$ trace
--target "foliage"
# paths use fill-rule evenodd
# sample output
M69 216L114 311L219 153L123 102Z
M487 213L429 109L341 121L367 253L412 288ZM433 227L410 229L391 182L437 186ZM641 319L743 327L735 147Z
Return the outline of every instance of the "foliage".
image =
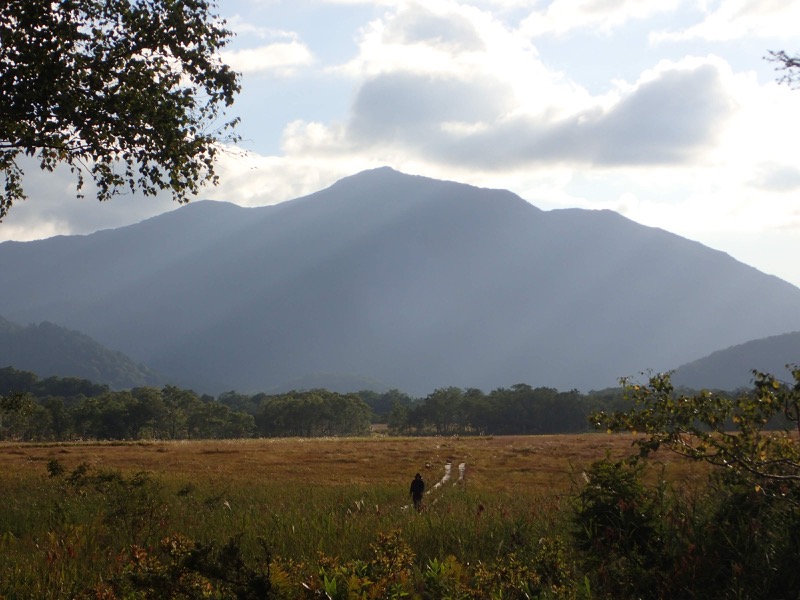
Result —
M370 408L374 414L373 422L378 423L386 423L393 408L397 405L407 406L412 402L412 398L399 390L392 389L381 393L369 390L362 390L356 393Z
M33 372L22 371L9 367L0 368L0 395L6 395L13 392L18 393L30 392L32 387L39 378Z
M234 411L208 397L199 397L193 392L172 386L135 388L129 391L112 392L105 386L97 386L85 380L52 377L42 380L35 377L21 377L26 373L7 368L0 370L0 389L22 388L24 392L7 392L0 397L0 439L23 440L65 440L77 438L107 440L140 439L213 439L251 437L254 432L254 420L251 415Z
M178 533L163 538L155 548L135 546L131 549L130 557L121 574L95 587L84 594L86 598L106 598L110 600L118 598L168 599L235 598L239 600L267 600L273 597L269 569L271 559L268 550L264 546L264 557L254 566L249 564L242 555L241 536L230 538L221 548L214 543L193 542Z
M15 202L25 198L19 156L36 156L41 168L50 171L65 163L77 177L79 194L83 186L85 172L96 182L98 200L107 200L128 188L152 195L167 189L181 203L205 181L217 182L213 165L220 142L237 140L230 132L237 121L218 123L225 107L230 106L239 89L238 76L219 60L218 53L231 36L219 21L209 0L148 0L61 0L57 2L31 2L27 0L6 0L0 6L0 163L6 184L0 202L0 220Z
M629 411L607 414L601 411L592 417L597 426L612 431L626 430L644 434L635 442L643 456L664 447L683 456L724 468L736 480L764 493L777 494L797 501L800 497L800 446L796 440L800 429L800 368L794 367L791 371L795 380L793 384L782 383L769 374L754 372L755 380L754 390L733 397L704 390L694 395L676 394L668 373L650 376L648 385L639 385L623 379L623 385L634 406Z
M614 397L601 398L593 394L583 395L576 391L562 392L552 388L534 388L525 384L517 384L509 388L499 388L487 394L475 388L464 390L454 387L437 389L419 402L408 405L395 403L389 415L390 430L399 433L408 433L449 435L456 434L523 434L579 432L587 429L587 416L592 406L599 402L604 405Z
M30 394L17 392L0 397L0 439L5 438L18 439L24 441L29 441L42 438L49 426L48 414L45 408L39 405Z
M574 538L578 549L584 553L584 562L588 572L593 573L594 587L616 598L639 597L653 591L653 577L665 556L659 525L659 497L645 486L642 480L644 466L635 460L615 460L606 459L593 463L583 474L586 484L577 495L573 517L575 525Z
M800 405L800 368L790 368L795 382L782 383L769 374L754 372L754 389L731 397L704 391L691 395L675 393L668 374L653 375L646 386L623 381L633 406L630 410L592 416L597 426L613 431L625 430L637 433L633 446L639 450L626 464L638 465L662 448L710 467L707 484L701 494L691 497L685 489L673 493L654 504L635 470L623 470L622 463L602 464L602 482L592 488L592 477L580 497L591 499L590 505L606 516L604 530L586 528L588 532L606 531L599 540L622 539L625 545L600 548L595 574L614 574L611 579L595 578L595 586L611 597L639 597L642 592L635 587L620 589L620 585L647 581L650 597L671 597L691 591L691 597L720 598L795 598L800 582L793 558L800 550L800 456L798 448L798 409ZM578 522L597 522L595 511L578 511ZM633 503L639 510L626 516L617 512ZM652 553L652 542L663 545L658 553ZM596 534L582 539L598 543Z
M67 398L76 398L84 396L95 396L110 390L108 386L93 383L87 380L74 377L49 377L41 379L34 373L15 369L9 366L0 369L0 395L8 394L14 392L28 392L39 398L50 396L55 396Z
M372 412L367 404L356 394L341 394L324 390L310 390L265 397L256 418L256 424L260 433L267 436L299 436L303 437L320 436L361 435L369 432Z
M57 501L58 513L66 514L63 503L93 493L102 497L105 508L102 518L114 538L129 545L146 545L153 542L167 513L166 505L163 500L160 486L147 472L137 472L128 478L118 471L102 470L95 473L88 463L81 463L67 476L62 465L56 460L51 460L46 467L50 476L61 484L62 498Z
M558 540L542 538L529 555L523 556L513 553L505 553L488 563L479 562L475 565L463 562L452 554L441 559L433 558L421 565L414 552L399 530L379 534L376 541L370 547L370 559L344 561L336 557L321 555L318 560L319 568L318 578L295 574L296 578L305 579L304 588L332 600L355 598L414 598L436 600L444 598L482 599L487 598L557 598L568 599L576 597L572 573L565 558L565 546Z

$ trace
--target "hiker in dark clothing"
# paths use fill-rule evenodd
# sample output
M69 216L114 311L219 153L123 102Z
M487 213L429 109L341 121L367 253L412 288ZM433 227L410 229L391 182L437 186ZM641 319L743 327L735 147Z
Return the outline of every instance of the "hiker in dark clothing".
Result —
M417 473L410 487L410 494L417 512L421 510L422 500L425 488L425 484L420 473Z

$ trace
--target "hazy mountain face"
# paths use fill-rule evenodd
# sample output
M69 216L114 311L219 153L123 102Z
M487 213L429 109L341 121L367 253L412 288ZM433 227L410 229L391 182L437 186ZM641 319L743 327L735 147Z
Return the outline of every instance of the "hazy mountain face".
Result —
M674 384L698 389L715 389L732 390L751 386L754 380L753 370L771 374L787 383L794 381L790 369L800 368L800 331L750 341L715 352L703 358L681 366L675 370L672 379Z
M198 202L134 226L81 237L63 237L37 242L0 244L0 314L17 322L49 320L83 332L196 390L264 390L319 373L366 378L419 395L450 385L488 390L521 382L564 389L602 388L645 369L664 370L748 340L800 329L800 289L696 243L634 223L610 211L541 211L511 193L404 175L385 168L349 177L321 192L273 207L246 209L220 203Z
M121 353L109 350L87 336L78 332L68 330L48 322L23 327L0 318L0 368L11 366L18 370L29 371L41 376L75 377L89 380L94 383L107 385L113 389L122 389L150 385L158 385L161 381L156 373L141 365L137 364Z

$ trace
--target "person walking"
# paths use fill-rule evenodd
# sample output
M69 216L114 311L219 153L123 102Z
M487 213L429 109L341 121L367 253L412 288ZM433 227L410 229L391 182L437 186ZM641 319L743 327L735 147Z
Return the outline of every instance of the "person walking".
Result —
M420 473L417 473L412 482L410 488L410 493L416 510L421 512L422 504L422 500L425 488L425 484Z

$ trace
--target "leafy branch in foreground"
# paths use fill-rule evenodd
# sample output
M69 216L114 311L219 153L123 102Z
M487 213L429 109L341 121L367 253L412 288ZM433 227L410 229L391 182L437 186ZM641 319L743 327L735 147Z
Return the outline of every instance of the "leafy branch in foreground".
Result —
M753 484L759 490L768 483L779 487L781 495L785 495L789 484L800 485L800 367L790 367L794 383L781 382L769 374L754 371L755 383L752 391L730 396L705 390L693 395L676 394L668 373L652 375L646 385L636 384L625 378L621 381L627 396L634 404L630 410L611 413L600 412L591 416L594 425L612 432L627 431L644 434L635 443L643 457L662 447L686 457L724 468L737 476L741 481Z
M239 141L232 131L238 120L220 122L225 108L231 105L240 88L238 75L219 60L219 50L228 43L231 34L213 12L215 5L208 0L147 0L63 0L52 2L8 0L0 4L0 172L4 180L0 200L0 220L5 216L14 202L25 198L22 183L24 173L18 161L21 156L36 157L42 170L52 171L60 164L66 164L77 177L79 196L87 173L96 184L98 200L107 200L127 189L139 189L147 196L168 189L176 200L183 202L205 182L217 183L213 163L222 143Z

